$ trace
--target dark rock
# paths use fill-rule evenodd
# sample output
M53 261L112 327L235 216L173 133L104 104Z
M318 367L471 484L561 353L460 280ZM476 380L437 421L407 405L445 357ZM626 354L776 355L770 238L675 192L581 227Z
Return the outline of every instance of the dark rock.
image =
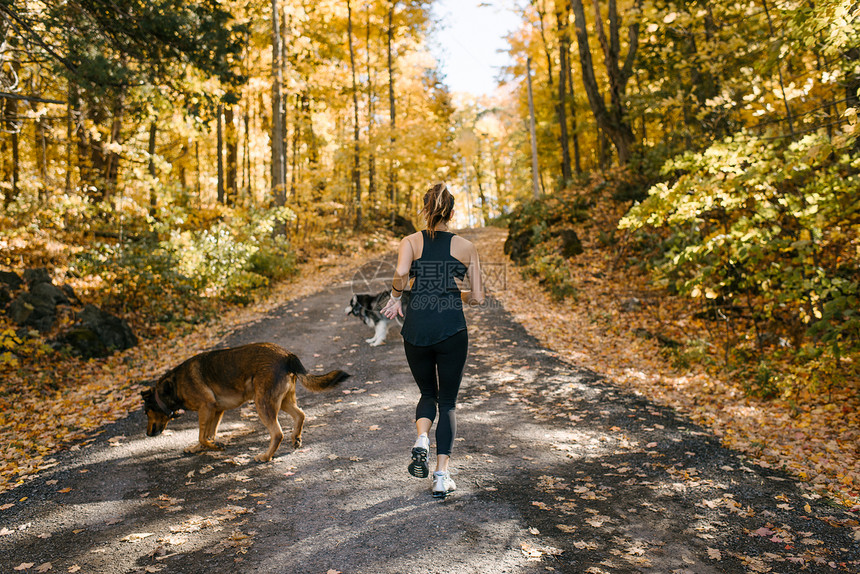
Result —
M642 301L635 297L631 297L622 302L621 307L622 312L633 312L637 311L642 308Z
M15 291L21 288L24 283L21 277L16 273L8 271L0 271L0 284L5 285L9 291Z
M70 285L65 284L61 286L63 292L71 303L79 305L82 304L80 300L77 296L74 290Z
M51 283L37 283L31 287L30 292L31 295L55 306L60 304L69 305L70 302L63 289L54 285Z
M416 228L411 220L399 214L395 214L391 226L392 231L398 236L405 236L416 232Z
M106 346L101 341L96 333L90 329L82 327L76 327L67 332L62 334L55 342L57 347L68 347L75 354L88 359L108 356L110 353Z
M56 305L52 299L47 299L39 297L31 293L23 293L9 303L8 313L12 321L18 325L32 327L41 332L46 332L52 328L56 319Z
M45 283L52 284L53 282L47 268L36 268L34 269L27 269L24 273L24 279L30 289L41 283Z
M521 265L525 263L532 249L532 233L530 229L519 229L515 231L513 225L504 244L504 252L516 263Z
M73 352L87 358L105 357L118 350L124 350L137 345L138 340L125 320L119 318L92 305L87 305L78 315L78 323L75 327L58 338L57 342L72 348Z
M12 299L10 291L8 287L0 282L0 308L5 309Z
M570 228L563 228L558 235L561 241L561 253L566 258L570 258L583 253L583 246L574 229Z

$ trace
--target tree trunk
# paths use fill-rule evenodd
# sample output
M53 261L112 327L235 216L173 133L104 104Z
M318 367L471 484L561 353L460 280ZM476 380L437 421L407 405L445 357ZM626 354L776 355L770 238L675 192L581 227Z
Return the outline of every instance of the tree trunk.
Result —
M486 226L489 220L489 206L483 188L483 171L481 146L479 138L478 140L474 166L476 177L476 182L478 193L478 197L480 201L481 225L482 227Z
M5 112L5 131L9 134L11 151L11 165L9 170L11 183L11 188L9 192L5 197L4 202L7 207L17 198L20 173L19 159L19 133L20 125L18 121L18 101L14 99L6 99Z
M353 120L354 132L354 148L352 178L354 196L355 218L355 229L360 229L362 223L361 202L360 146L359 110L358 101L358 87L356 77L355 56L353 44L353 34L351 0L347 0L348 17L347 28L350 60L350 64L352 79L352 89L354 116Z
M367 23L366 32L366 49L367 51L366 64L368 82L367 87L368 113L368 192L368 202L371 209L374 209L375 181L375 164L374 141L374 109L373 105L374 91L374 85L371 66L371 35L370 4L366 4Z
M111 151L106 154L106 162L103 174L103 178L105 183L105 197L109 197L115 190L118 183L119 165L121 157L118 152ZM117 143L121 142L122 123L124 115L124 93L120 92L116 98L111 126L110 139L110 143Z
M575 28L580 59L582 79L592 112L600 129L610 137L616 149L621 164L625 164L629 161L634 140L633 132L628 122L624 97L627 82L631 74L638 46L639 30L638 22L631 24L628 28L629 48L622 68L619 63L619 21L617 11L616 0L609 0L610 37L607 41L600 11L599 0L593 0L596 14L595 28L604 54L604 60L610 87L610 107L607 108L597 82L591 53L588 41L587 24L582 0L570 0L575 20ZM641 7L641 0L637 0L637 8Z
M251 174L250 145L250 101L246 99L243 115L243 147L242 170L242 193L249 201L251 198Z
M297 191L296 187L297 183L298 149L298 144L300 140L303 122L302 113L300 108L301 102L300 96L296 95L295 103L296 113L296 120L294 124L293 134L291 146L290 195L294 199L296 196Z
M282 78L280 21L278 4L278 0L272 0L272 106L271 129L271 155L272 159L271 172L271 182L272 198L276 206L284 206L286 202L286 179L284 161L283 129ZM276 230L277 233L285 230Z
M570 179L570 160L566 114L562 97L554 105L560 132L559 141L562 154L562 187L566 186ZM547 64L547 78L551 93L554 89L554 83L553 62L550 47L547 41L544 23L544 18L546 14L542 1L530 0L538 13L540 24L540 34ZM564 65L560 69L561 84L564 84ZM561 23L557 12L557 19L559 26L559 38L561 41ZM569 34L567 30L567 19L565 19L564 34L569 39ZM566 91L564 85L559 85L559 94ZM566 5L563 11L567 13Z
M846 73L844 81L845 96L847 108L853 108L857 109L860 105L860 95L857 94L860 92L860 73L856 72L856 66L852 66L854 73ZM860 58L860 48L855 47L848 50L844 53L844 57L851 62L856 63Z
M569 90L569 102L571 118L571 133L574 156L574 169L578 176L582 174L581 156L579 142L578 126L576 104L572 70L573 57L570 51L571 46L568 36L567 49L568 57L567 74L567 78Z
M50 189L47 173L48 167L47 146L49 129L45 120L40 114L35 123L34 136L34 150L36 157L37 171L39 175L40 185L38 194L40 201L46 200Z
M533 196L536 200L540 196L539 181L539 167L536 134L536 125L531 73L531 58L527 58L527 81L530 129L531 160L532 172L532 186Z
M396 122L393 61L393 52L392 48L393 40L393 14L398 0L391 0L389 5L388 18L387 41L387 58L389 82L388 84L389 100L389 141L390 147L389 151L388 172L388 195L391 207L391 221L394 222L397 211L397 176L396 161L394 154L396 147Z
M219 104L217 108L216 129L216 154L217 176L217 202L222 205L225 204L224 166L223 155L224 146L223 129L223 105Z
M556 12L556 16L559 38L559 57L560 61L559 72L558 99L557 105L559 112L560 138L562 156L561 165L562 177L561 188L567 188L572 179L566 112L567 104L566 86L567 82L568 68L567 56L569 52L568 17L567 4L560 2Z
M74 131L74 104L77 100L77 91L74 83L69 80L67 89L68 97L67 107L66 128L65 181L65 190L66 194L71 194L72 176L73 137Z
M154 217L156 215L157 207L156 178L156 168L154 159L156 150L157 118L150 121L149 132L148 146L147 150L149 159L148 164L148 171L151 179L150 184L150 199L149 214Z
M225 201L227 205L234 205L238 196L238 135L235 123L235 119L234 106L231 104L226 107L224 116L225 128L226 164L225 189Z

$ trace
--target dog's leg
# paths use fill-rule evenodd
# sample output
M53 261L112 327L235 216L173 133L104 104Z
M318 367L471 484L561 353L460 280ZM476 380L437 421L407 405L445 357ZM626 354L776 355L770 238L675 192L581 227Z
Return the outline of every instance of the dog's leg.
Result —
M199 424L199 428L198 443L190 446L185 449L185 453L196 453L206 449L218 449L218 446L211 441L209 435L209 431L217 412L214 405L205 405L198 410ZM220 416L216 418L220 421Z
M260 420L269 431L270 435L270 441L269 446L266 452L258 455L254 458L259 462L268 462L272 457L280 445L283 439L283 432L278 419L279 407L278 409L279 402L273 402L272 397L266 397L261 393L257 393L255 400L256 407Z
M213 443L218 444L215 443L215 439L221 420L222 422L223 415L225 411L221 410L216 410L213 417L210 420L209 427L207 430L207 434L206 438Z
M375 331L375 335L372 339L368 339L367 342L372 346L377 346L381 345L384 341L387 335L388 323L384 321L382 321L376 324Z
M290 415L293 419L293 431L291 437L292 443L295 448L300 448L302 445L302 435L303 425L305 418L305 413L297 406L295 388L288 392L281 404L281 409Z

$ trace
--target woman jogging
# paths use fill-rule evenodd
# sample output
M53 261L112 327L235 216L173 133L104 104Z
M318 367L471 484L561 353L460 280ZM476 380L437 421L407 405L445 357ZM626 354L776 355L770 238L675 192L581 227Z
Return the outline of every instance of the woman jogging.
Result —
M427 229L407 236L401 241L391 297L382 312L387 317L405 316L402 331L406 358L421 394L416 410L416 426L418 437L414 445L408 471L415 477L424 478L428 476L429 432L438 412L438 421L435 432L437 455L432 487L433 497L443 498L456 487L448 468L456 431L455 406L468 352L468 337L462 303L481 304L484 298L478 254L472 242L450 232L447 226L453 214L454 199L443 182L431 187L424 197L423 215L427 223ZM454 279L463 280L470 288L461 292ZM411 279L412 283L406 299L400 300Z

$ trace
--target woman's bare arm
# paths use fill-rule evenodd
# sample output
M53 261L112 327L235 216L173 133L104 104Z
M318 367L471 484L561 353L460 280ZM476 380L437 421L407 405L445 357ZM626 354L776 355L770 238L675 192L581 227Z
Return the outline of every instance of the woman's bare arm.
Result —
M414 248L409 236L401 240L398 252L398 260L392 282L391 296L385 306L381 311L383 315L391 319L397 316L404 316L400 299L409 281L409 273L414 255Z
M468 253L467 276L471 290L462 292L462 296L464 303L471 305L479 305L484 303L484 292L482 280L482 274L479 257L476 249L470 241L468 247Z

